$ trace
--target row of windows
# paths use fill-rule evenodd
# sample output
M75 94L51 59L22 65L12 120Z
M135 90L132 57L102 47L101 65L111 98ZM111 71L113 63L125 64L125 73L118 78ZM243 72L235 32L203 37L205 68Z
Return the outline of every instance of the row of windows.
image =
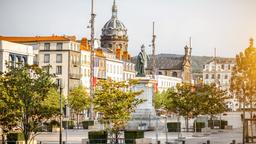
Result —
M174 82L166 81L162 81L161 84L162 87L172 87L176 86L176 83Z
M172 77L178 77L178 73L176 72L172 72ZM163 75L163 73L162 71L159 71L158 73L159 75ZM165 74L164 75L167 75L167 71L164 72ZM152 74L152 72L149 73Z
M51 44L49 43L44 43L44 50L50 50L51 46ZM63 43L57 43L56 48L56 50L62 50L63 48Z
M104 64L104 60L96 58L94 61L94 65L95 67L99 67L103 68L105 65Z
M223 64L221 65L217 65L217 70L222 70L220 69L225 70L231 70L231 65L229 64L227 65ZM208 69L209 67L209 65L203 65L204 70L205 69ZM211 68L213 70L216 68L215 65L212 65Z
M125 63L124 67L125 65L125 70L130 71L134 71L135 69L134 64Z
M209 74L206 74L205 77L205 79L210 79ZM211 79L215 79L215 74L211 74ZM221 74L217 74L217 79L221 79ZM228 79L229 78L227 74L225 76L224 74L224 79Z
M44 54L44 63L50 63L50 54ZM62 54L56 54L56 63L62 63Z
M70 45L70 49L75 51L79 51L80 47L79 49L79 44L77 44L71 43ZM51 48L51 43L44 43L44 50L50 50ZM62 50L63 48L63 43L57 43L56 46L56 50Z
M123 76L125 81L126 80L132 79L136 76L133 74L124 73L123 75L125 76Z
M56 66L56 69L55 74L57 75L61 75L62 73L62 66ZM50 68L50 66L42 66L42 67L45 71L49 72Z
M122 72L122 67L117 65L107 64L107 69L106 67L107 72L117 74L121 74Z

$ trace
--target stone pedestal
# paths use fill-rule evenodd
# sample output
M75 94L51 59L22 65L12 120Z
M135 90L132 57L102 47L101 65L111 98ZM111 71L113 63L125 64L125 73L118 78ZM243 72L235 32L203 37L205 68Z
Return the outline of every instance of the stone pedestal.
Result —
M130 130L143 130L154 129L154 127L156 123L156 115L155 110L153 106L153 100L154 90L154 86L156 86L156 81L147 77L136 77L139 83L135 86L134 85L134 90L137 91L143 90L143 93L137 97L146 101L139 105L138 105L135 112L132 114L132 118L131 121L128 122L127 129Z

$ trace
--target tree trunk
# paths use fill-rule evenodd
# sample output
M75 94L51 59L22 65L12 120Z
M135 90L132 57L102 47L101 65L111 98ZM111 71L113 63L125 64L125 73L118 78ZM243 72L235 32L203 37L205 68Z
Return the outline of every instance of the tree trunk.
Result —
M5 144L5 135L6 134L2 133L2 144Z
M250 102L250 116L252 120L253 118L253 108L252 99ZM253 131L253 121L251 121L251 135L254 136ZM254 142L254 139L252 137L252 142Z
M186 132L189 132L189 128L188 130L189 127L189 125L188 118L189 120L188 116L188 114L185 118L186 124Z
M77 113L77 129L79 129L79 113Z
M115 135L115 144L118 144L118 132L116 132Z

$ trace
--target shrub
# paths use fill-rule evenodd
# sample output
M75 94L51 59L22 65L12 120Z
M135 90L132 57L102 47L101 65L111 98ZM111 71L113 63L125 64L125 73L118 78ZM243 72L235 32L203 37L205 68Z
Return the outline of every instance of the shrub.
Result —
M167 125L168 132L180 132L181 130L181 123L179 122L168 122Z
M208 120L208 127L212 128L212 130L215 126L219 127L219 125L221 129L224 129L226 125L227 127L228 123L228 122L224 120L221 120L221 127L220 124L220 120Z
M88 132L89 143L92 144L105 144L107 143L108 133L105 131L92 131Z
M205 128L205 123L203 122L194 122L193 127L194 127L194 131L199 132L203 131L200 129ZM195 124L196 124L196 125L195 126Z
M16 144L16 141L24 141L24 137L23 133L8 133L7 136L7 144Z
M135 143L135 139L144 138L144 131L126 131L124 132L125 140L125 144L134 144Z
M74 122L75 121L62 121L62 125L64 129L73 129L75 125Z
M83 121L82 124L84 129L88 129L89 126L93 126L94 125L94 121L89 121L91 120L87 121Z

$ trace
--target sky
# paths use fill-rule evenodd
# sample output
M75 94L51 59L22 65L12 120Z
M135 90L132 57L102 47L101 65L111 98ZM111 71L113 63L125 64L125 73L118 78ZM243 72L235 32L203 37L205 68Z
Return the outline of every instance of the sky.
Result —
M184 47L189 41L189 37L192 37L192 55L203 56L213 56L215 47L217 56L228 57L235 57L236 54L242 51L249 46L249 38L256 38L256 0L116 0L118 7L118 17L124 24L128 30L129 42L128 51L134 56L139 53L141 45L145 43L147 52L150 54L152 50L150 46L152 38L152 22L155 21L156 41L156 53L184 54ZM91 0L0 0L0 35L7 36L29 36L58 35L74 35L79 39L82 37L90 38L90 30L86 27L89 25ZM113 0L95 0L95 6L96 20L95 27L96 37L100 39L101 29L104 25L111 17L111 12Z

